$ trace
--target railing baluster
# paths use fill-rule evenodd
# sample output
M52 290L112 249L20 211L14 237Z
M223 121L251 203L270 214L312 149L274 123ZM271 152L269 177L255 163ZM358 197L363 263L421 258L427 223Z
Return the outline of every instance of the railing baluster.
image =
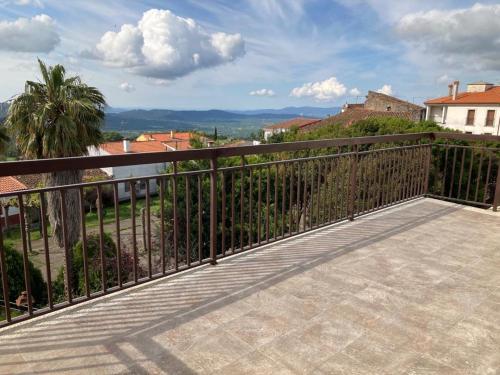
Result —
M53 301L52 282L51 268L50 261L49 246L47 228L47 213L45 195L42 191L39 196L40 196L40 222L42 233L43 242L44 250L44 254L47 284L47 289L48 305L50 310L52 310L54 305ZM83 218L85 213L85 212L81 207L79 212L83 213ZM0 232L2 230L0 226Z
M202 250L202 183L200 174L198 174L197 177L197 184L198 202L197 206L198 210L198 232L197 230L198 238L198 260L201 265L203 259Z
M303 221L302 219L303 224L302 231L306 231L307 221L307 206L308 208L307 199L307 183L308 179L307 172L307 168L308 162L304 160L303 165L304 163L303 173L304 177L303 178L304 182L303 189L303 198L302 209Z
M121 244L120 221L120 207L118 187L118 183L113 183L113 193L115 216L116 245L117 257L117 276L118 280L117 280L119 288L123 287L122 286L122 269Z
M467 183L466 193L465 200L467 201L469 200L470 186L472 175L473 166L474 162L474 150L472 147L470 150L470 158L468 174Z
M269 231L270 229L270 167L268 164L267 168L266 183L266 219L265 223L266 229L266 243L269 243L270 235Z
M233 170L231 173L231 248L233 255L235 251L235 224L236 226L235 219L235 175Z
M293 212L293 205L294 191L293 193L294 185L294 163L290 163L290 173L289 202L289 228L288 235L291 236L293 232L294 215Z
M449 193L448 197L451 198L452 196L454 184L455 173L457 154L457 147L454 147L454 153L453 158L451 175L450 182L450 186Z
M314 184L315 164L313 159L310 164L311 166L311 178L310 207L310 218L309 229L312 229L314 225L314 219L313 221L314 211L314 192L315 188Z
M464 169L465 159L466 148L463 148L462 152L461 165L460 169L459 180L457 196L457 197L455 198L460 199L461 192L462 186L463 173Z
M248 224L248 247L251 249L253 246L253 168L250 166L248 167L249 171L249 203Z
M482 171L483 162L484 158L484 149L481 149L479 166L478 168L478 172L476 181L476 185L475 196L474 201L478 202L478 196L480 183Z
M218 195L217 186L217 160L214 156L210 160L210 225L210 263L214 266L217 262L217 193Z
M316 208L316 227L319 227L321 223L320 212L320 207L322 202L321 199L321 159L317 159L318 168L317 169L317 200L316 198L317 203ZM313 162L313 167L316 163L317 162Z
M221 248L222 256L225 257L226 249L225 250L226 238L226 181L225 174L223 171L221 174L221 196L222 194L221 201Z
M241 161L240 182L240 250L244 250L244 211L243 207L244 201L244 182L245 178L244 171L244 159L243 157Z
M134 283L138 283L138 258L136 228L136 189L135 185L136 183L133 179L130 182L130 189L131 211L131 215L132 237L133 259L133 275Z
M2 289L4 301L4 309L6 321L9 323L11 322L10 301L8 279L8 270L6 265L5 248L4 249L3 232L2 223L3 219L7 221L9 217L5 216L2 220L0 217L0 271L1 275Z
M104 248L104 239L103 216L103 211L102 194L101 185L97 185L97 209L99 229L99 250L100 260L101 282L101 286L103 293L106 293L107 289L106 261L106 256Z
M186 234L185 249L187 266L190 267L191 261L191 232L190 228L191 218L191 208L190 185L190 178L186 175L184 180L185 184L185 204Z
M84 195L84 191L83 187L80 187L79 192L80 209L81 221L81 228L83 260L84 281L85 287L85 293L87 298L90 298L90 292L89 276L88 253L87 238L86 229L85 210Z
M296 185L297 183L296 204L296 224L295 229L296 227L295 233L299 233L300 229L301 211L301 181L302 183L301 176L301 169L302 169L300 161L298 161L297 164L297 178Z
M497 163L497 170L496 183L495 188L493 201L492 208L494 212L498 212L498 207L500 204L500 158L496 158Z
M166 255L165 232L165 184L165 177L161 176L159 180L159 187L160 193L159 197L160 201L160 240L161 256L161 260L162 274L165 275L167 262L166 261Z
M273 238L276 240L278 236L277 227L277 216L278 196L278 190L279 168L278 164L275 164L275 168L274 191L274 205L273 230L274 228L273 234L274 234Z
M145 223L147 227L142 229L146 231L147 239L147 244L148 266L148 276L151 280L152 276L152 244L151 237L152 239L151 230L151 212L150 205L151 207L150 198L150 186L149 179L145 179L146 187L146 218ZM146 248L146 244L145 245Z
M484 186L483 203L485 203L487 198L488 188L489 181L490 177L492 162L492 156L490 152L489 158L485 182Z
M356 144L354 153L351 158L350 166L349 181L349 188L348 217L349 220L354 220L354 207L356 196L356 190L358 162L358 147Z
M67 211L65 199L65 195L66 191L62 189L60 191L60 198L62 222L63 245L65 258L65 265L66 269L65 276L66 288L68 303L71 304L72 302L72 256L70 260L70 252L67 235ZM25 222L21 223L21 228L24 228L24 223ZM20 211L21 213L21 206Z
M282 187L281 208L281 237L284 238L285 234L285 209L286 201L285 203L286 197L286 178L287 174L286 170L287 168L287 164L285 163L283 164L282 179Z
M447 172L449 153L449 147L448 145L444 145L445 149L445 156L443 174L443 179L441 189L441 196L445 197L444 196L445 192L446 180L447 176Z
M173 218L173 239L174 261L174 267L176 271L178 271L179 265L179 260L178 237L178 206L177 199L178 201L177 183L177 163L175 162L171 165L173 166L172 187L172 196Z
M259 246L261 243L261 232L262 206L262 186L261 188L262 182L262 170L260 167L258 170L258 203L257 208L258 212L257 215L258 219L257 224L257 242Z

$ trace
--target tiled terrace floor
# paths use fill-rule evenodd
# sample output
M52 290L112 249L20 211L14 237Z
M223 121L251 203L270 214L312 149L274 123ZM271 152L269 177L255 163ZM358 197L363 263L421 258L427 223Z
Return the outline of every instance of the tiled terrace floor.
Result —
M141 373L292 374L296 373L335 374L448 374L463 373L500 374L500 216L433 200L422 199L347 223L330 227L225 260L218 265L202 268L33 321L0 333L0 372L5 374L80 373Z

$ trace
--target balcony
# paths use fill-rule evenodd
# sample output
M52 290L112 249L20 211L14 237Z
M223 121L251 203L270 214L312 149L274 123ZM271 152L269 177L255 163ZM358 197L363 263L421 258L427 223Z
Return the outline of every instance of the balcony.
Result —
M147 197L142 218L137 212L135 189L131 188L130 218L120 220L120 213L104 225L102 194L98 194L99 223L95 235L104 239L107 226L113 226L117 253L129 255L134 263L128 274L116 260L110 272L105 266L111 259L102 255L95 266L87 248L84 255L83 274L100 275L96 283L84 276L80 290L66 277L69 286L62 301L54 299L53 283L46 282L49 299L44 307L29 299L25 311L19 316L5 303L5 327L0 333L0 373L307 373L470 373L495 373L500 367L500 268L500 216L495 211L500 198L498 150L479 143L466 145L457 141L498 141L497 137L458 135L422 134L220 149L199 150L162 154L129 155L125 157L12 163L7 170L14 174L36 168L41 172L93 166L138 164L160 160L174 163L173 172L161 175L85 184L101 193L106 185L159 180L159 197ZM62 202L75 185L16 193L21 213L29 195L63 191ZM48 254L44 277L53 279L55 245L42 241L41 255ZM212 161L210 169L177 171L178 162L195 159ZM254 163L248 155L261 154L274 155L269 161ZM245 155L240 165L228 166L222 159ZM28 260L28 238L23 230L21 251ZM80 230L86 235L93 231L84 215ZM152 200L159 198L159 215L151 213ZM9 279L2 274L3 295L8 295ZM98 241L98 250L104 255L104 241ZM35 286L25 282L29 294ZM155 222L161 229L155 238ZM1 259L2 270L6 269L5 257ZM124 277L110 277L114 272Z

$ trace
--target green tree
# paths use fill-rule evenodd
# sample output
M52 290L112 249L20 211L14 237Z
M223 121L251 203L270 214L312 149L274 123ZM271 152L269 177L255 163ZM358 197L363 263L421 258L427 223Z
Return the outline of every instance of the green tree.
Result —
M86 155L88 146L97 146L102 140L101 128L103 123L105 100L103 95L97 88L86 85L79 76L67 77L63 65L46 66L42 61L38 60L42 78L40 82L27 81L24 92L16 97L11 105L5 122L23 157L27 159L37 159L70 157ZM78 189L67 190L65 199L67 216L66 224L68 237L67 241L70 248L79 240L80 220ZM54 239L60 247L64 246L62 230L61 197L58 191L47 194L48 212ZM65 171L44 174L44 182L46 186L59 186L80 183L82 179L82 171Z
M24 265L22 255L12 247L4 244L4 251L6 263L9 292L8 301L14 302L21 293L26 290L26 286L24 276ZM29 266L30 282L32 295L35 301L35 306L43 306L47 301L47 293L46 284L39 269L35 267L31 261L28 261ZM0 300L4 300L3 292L0 288Z

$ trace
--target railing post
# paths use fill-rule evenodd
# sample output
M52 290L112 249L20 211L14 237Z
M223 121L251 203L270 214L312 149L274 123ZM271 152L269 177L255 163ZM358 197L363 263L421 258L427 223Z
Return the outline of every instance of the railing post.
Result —
M431 143L428 148L428 152L429 154L425 163L424 176L424 185L423 196L425 196L428 194L431 166L432 154L433 146Z
M357 179L358 159L358 145L354 145L354 152L351 163L350 173L349 186L348 209L348 219L353 222L354 218L354 212L355 196Z
M496 183L495 192L493 203L493 211L497 213L498 207L500 204L500 159L496 159L498 160L497 173Z
M213 155L210 160L211 171L210 172L210 260L210 264L215 265L217 264L217 159L216 155Z

